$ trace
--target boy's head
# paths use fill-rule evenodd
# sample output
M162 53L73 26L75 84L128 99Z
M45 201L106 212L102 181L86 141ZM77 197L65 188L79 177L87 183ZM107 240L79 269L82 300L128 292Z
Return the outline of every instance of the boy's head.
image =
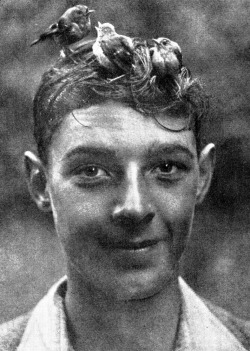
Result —
M198 82L192 79L185 68L177 81L171 77L163 81L155 75L151 76L150 64L142 55L136 70L132 66L130 75L116 76L101 68L91 53L87 58L81 56L61 61L44 76L34 101L35 137L37 142L39 157L30 152L26 152L26 169L30 191L39 208L53 213L56 230L66 256L69 281L74 280L76 284L84 283L82 288L95 289L109 297L121 300L148 298L176 282L179 261L191 229L195 206L202 201L209 187L214 163L214 144L208 144L203 149L200 131L202 120L206 116L207 108L206 98Z

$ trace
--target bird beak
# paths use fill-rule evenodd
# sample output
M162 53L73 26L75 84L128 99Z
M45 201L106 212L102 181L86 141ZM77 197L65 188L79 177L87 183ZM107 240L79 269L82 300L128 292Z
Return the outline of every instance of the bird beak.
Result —
M157 46L160 46L160 44L157 39L152 39L153 42L157 44Z
M88 10L86 15L88 16L89 15L94 12L96 11L94 10Z
M100 30L100 28L99 27L95 26L95 28L97 32L98 34Z
M98 20L98 26L101 27L102 25Z

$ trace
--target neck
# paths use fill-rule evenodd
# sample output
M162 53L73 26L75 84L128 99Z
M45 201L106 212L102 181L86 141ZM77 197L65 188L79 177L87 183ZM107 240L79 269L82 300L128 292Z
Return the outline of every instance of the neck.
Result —
M180 304L180 297L177 278L164 289L157 294L148 298L140 300L132 300L122 301L112 300L100 292L96 293L86 287L80 280L68 275L68 284L66 297L65 301L68 324L69 337L73 346L75 351L81 350L94 351L148 351L168 351L172 350L174 345L179 318Z

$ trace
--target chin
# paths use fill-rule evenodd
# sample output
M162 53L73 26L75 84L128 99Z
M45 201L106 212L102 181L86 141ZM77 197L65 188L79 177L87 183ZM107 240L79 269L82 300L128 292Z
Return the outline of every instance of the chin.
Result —
M91 294L101 294L111 301L119 301L140 300L150 298L172 288L173 284L177 283L178 273L178 263L172 264L164 262L165 264L158 266L120 270L110 268L106 270L96 269L89 270L86 275L86 270L75 262L71 262L68 266L68 277L78 282L77 286L81 280L81 291L91 291Z
M117 300L140 300L150 298L164 291L169 289L177 280L178 276L177 270L174 270L170 272L131 272L129 273L115 284L114 290Z

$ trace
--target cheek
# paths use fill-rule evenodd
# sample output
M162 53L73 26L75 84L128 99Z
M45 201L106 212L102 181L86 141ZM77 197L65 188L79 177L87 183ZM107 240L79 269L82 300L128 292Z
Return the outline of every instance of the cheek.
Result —
M52 207L55 225L58 235L64 243L71 241L81 242L89 237L96 237L101 235L101 229L105 226L105 222L107 219L107 204L108 200L105 196L101 196L97 193L93 193L89 194L88 192L83 193L79 191L75 191L73 187L65 187L63 190L62 186L54 186L51 192Z
M186 244L192 225L193 218L196 200L197 185L198 183L197 178L193 178L188 179L181 185L168 189L164 192L162 191L156 194L157 211L162 220L165 224L166 230L169 234L170 246L172 252L176 259L179 260L185 248Z
M196 200L197 186L197 182L192 186L188 187L180 194L179 195L179 199L177 208L176 213L173 220L173 252L177 260L179 260L186 246L189 235L191 231L194 213Z
M158 209L162 216L178 222L186 217L190 217L193 212L196 201L196 197L198 184L198 176L192 174L191 176L180 182L175 185L171 185L168 187L159 189L159 188L154 189L154 201L157 205Z

